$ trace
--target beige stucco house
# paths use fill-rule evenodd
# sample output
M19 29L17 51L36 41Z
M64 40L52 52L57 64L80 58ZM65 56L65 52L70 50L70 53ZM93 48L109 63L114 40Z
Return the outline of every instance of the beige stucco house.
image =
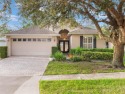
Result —
M97 31L95 29L85 28L79 28L71 31L66 29L62 29L57 32L49 30L50 29L43 29L36 26L32 26L34 27L28 27L30 28L23 29L16 31L11 32L7 34L6 33L7 40L8 52L8 56L32 56L47 55L51 55L51 48L58 45L59 49L63 52L67 52L72 48L80 47L87 48L108 48L108 43L106 41L102 40L97 37Z

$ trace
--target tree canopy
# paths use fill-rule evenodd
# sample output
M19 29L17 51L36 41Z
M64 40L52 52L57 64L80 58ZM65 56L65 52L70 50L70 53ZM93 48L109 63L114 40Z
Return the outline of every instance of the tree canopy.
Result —
M125 40L122 35L124 35L125 37L125 34L123 33L125 29L125 0L36 0L34 3L34 0L16 0L21 4L20 11L21 15L24 17L31 18L33 22L37 24L46 25L50 24L53 25L59 23L64 22L68 23L77 22L77 19L80 19L84 21L86 19L91 19L92 21L95 25L101 38L105 39L108 41L112 41L116 38L120 40L120 42L125 42ZM102 31L101 28L100 24L103 24L101 23L108 25L114 30L111 31L115 31L115 34L113 35L105 36ZM118 37L118 35L120 36L122 37Z

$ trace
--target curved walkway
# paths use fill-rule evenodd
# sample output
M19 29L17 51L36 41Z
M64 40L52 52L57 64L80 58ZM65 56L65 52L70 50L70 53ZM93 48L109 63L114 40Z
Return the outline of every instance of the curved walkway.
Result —
M77 80L81 79L86 80L93 79L91 80L96 79L116 79L125 78L125 72L118 72L114 73L102 73L88 74L79 74L65 75L53 75L43 76L42 75L41 80Z

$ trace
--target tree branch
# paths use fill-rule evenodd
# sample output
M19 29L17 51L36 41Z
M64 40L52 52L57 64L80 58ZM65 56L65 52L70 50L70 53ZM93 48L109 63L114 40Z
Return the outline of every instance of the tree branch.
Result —
M122 9L125 2L125 0L121 0L121 2L119 4L117 8L119 13L122 15Z
M118 29L118 25L116 20L113 18L111 13L107 10L105 12L109 20L110 20L111 26L113 26L114 29Z
M124 16L119 14L117 10L113 7L109 8L108 7L108 11L113 15L117 22L120 27L121 25L122 27L123 23Z
M98 20L98 22L102 22L107 24L110 25L111 25L110 21L105 20L107 19L101 19L103 20Z
M105 40L108 41L112 41L112 39L111 38L104 35L99 24L98 23L98 22L95 17L91 15L85 6L84 5L85 11L90 19L92 20L96 27L98 31L99 35L100 38Z

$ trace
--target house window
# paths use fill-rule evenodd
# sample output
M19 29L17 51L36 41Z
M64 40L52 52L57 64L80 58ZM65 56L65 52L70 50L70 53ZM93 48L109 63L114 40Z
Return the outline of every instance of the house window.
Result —
M36 42L36 38L33 38L33 41Z
M83 37L83 48L93 48L93 37Z
M44 38L43 37L42 42L46 42L46 38Z
M26 38L23 38L23 41L26 42Z
M28 41L31 41L31 38L28 38Z
M50 42L51 42L51 38L48 38L47 41Z
M22 41L20 37L18 40L19 42Z
M38 38L38 41L41 42L41 40L42 39Z
M15 38L13 38L13 42L16 42L18 40Z

